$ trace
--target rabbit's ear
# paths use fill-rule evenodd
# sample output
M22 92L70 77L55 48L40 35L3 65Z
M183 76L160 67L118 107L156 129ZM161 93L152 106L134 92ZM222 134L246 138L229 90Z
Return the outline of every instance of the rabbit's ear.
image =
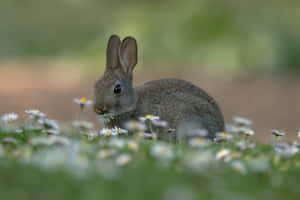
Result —
M106 67L109 68L114 69L119 66L119 52L120 42L121 44L120 38L116 35L112 35L109 39L106 52Z
M122 43L120 47L120 54L119 52L120 58L120 62L125 71L125 72L130 74L132 73L134 68L137 63L137 44L136 40L132 37L126 37L122 42Z

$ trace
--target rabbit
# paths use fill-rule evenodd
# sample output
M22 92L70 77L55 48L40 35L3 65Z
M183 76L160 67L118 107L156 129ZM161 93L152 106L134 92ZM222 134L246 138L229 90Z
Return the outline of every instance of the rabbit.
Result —
M167 121L170 128L175 129L173 139L178 140L184 138L176 129L180 130L184 133L185 129L191 127L195 129L206 129L209 138L214 138L215 134L224 130L224 121L222 113L214 99L201 89L187 81L172 78L156 80L148 82L143 85L133 88L133 71L137 63L137 43L134 37L127 37L121 42L120 38L116 35L112 35L109 39L106 54L106 67L103 77L95 82L94 93L95 99L94 108L95 112L100 115L106 114L110 114L114 116L114 124L110 123L105 125L111 127L116 124L119 127L124 127L124 123L129 120L137 119L141 116L148 114L159 116L161 120Z

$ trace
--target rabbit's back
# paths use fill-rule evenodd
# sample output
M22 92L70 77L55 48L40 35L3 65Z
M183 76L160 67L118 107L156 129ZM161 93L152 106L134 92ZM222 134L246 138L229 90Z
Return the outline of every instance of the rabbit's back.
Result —
M168 122L172 128L176 128L181 121L197 121L197 123L201 123L201 126L213 134L216 132L223 131L224 127L224 123L223 116L217 104L212 97L207 94L206 92L189 82L184 80L174 79L162 79L148 82L143 85L136 88L139 98L136 112L141 115L146 114L152 114L157 115Z

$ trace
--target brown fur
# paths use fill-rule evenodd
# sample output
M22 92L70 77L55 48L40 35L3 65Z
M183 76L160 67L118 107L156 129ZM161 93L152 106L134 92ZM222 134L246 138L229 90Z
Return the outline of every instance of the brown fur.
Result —
M136 88L132 88L132 76L133 70L137 62L137 47L135 39L131 37L125 38L121 44L119 41L119 37L114 35L109 39L107 54L107 68L102 78L95 84L95 109L98 114L108 113L114 113L116 125L122 127L127 120L134 119L144 115L149 114L160 116L162 120L168 121L171 128L177 128L186 122L193 123L193 128L206 129L212 138L216 132L224 131L224 122L222 113L213 98L201 89L189 82L177 79L164 79L147 82L143 85ZM119 95L114 94L113 90L116 84L122 85L122 93Z

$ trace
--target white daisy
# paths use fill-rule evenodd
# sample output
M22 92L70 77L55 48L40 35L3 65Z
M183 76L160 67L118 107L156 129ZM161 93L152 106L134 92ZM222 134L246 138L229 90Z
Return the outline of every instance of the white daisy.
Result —
M46 115L38 110L34 109L30 109L32 110L25 110L25 113L27 113L31 119L38 120L44 118Z
M15 138L11 137L4 137L6 138L2 138L2 142L5 143L14 144L18 144L18 142Z
M154 120L158 120L161 118L159 116L155 116L150 114L148 114L143 117L139 117L140 122L141 121L144 122L147 120L154 121Z
M273 129L272 131L271 129L271 134L277 137L285 136L285 133L281 131Z
M240 161L234 161L231 163L231 167L236 171L242 174L243 174L243 175L248 173L248 169L247 171L245 164Z
M130 154L122 154L116 158L116 164L119 166L124 166L128 164L132 159Z
M69 146L71 144L69 139L65 137L59 136L50 136L48 137L43 136L39 137L35 137L30 140L29 143L30 144L34 146L44 145L47 146L55 145L56 144L65 146Z
M261 156L257 158L251 158L247 160L247 165L249 169L250 170L256 172L265 172L269 170L271 166L270 164L270 160L267 157Z
M81 98L74 98L73 101L83 107L86 106L91 106L93 103L93 101L91 100L86 99L88 98L83 97Z
M255 132L253 130L249 129L247 130L245 130L244 133L246 136L251 136L255 134Z
M79 128L85 130L91 129L93 128L93 124L91 122L80 120L76 120L72 122L72 125L77 128Z
M81 105L80 106L81 111L83 111L85 107L90 107L93 103L93 101L91 100L86 99L88 98L83 97L81 98L74 98L73 101L77 104Z
M223 159L227 157L228 156L230 156L230 152L232 152L228 149L222 149L221 151L217 152L216 157L217 160Z
M236 125L226 124L225 127L225 131L229 133L238 133L239 131L239 127L235 126Z
M58 130L59 128L59 127L56 121L54 120L44 119L42 119L38 121L39 123L43 125L46 129L51 129Z
M113 137L115 138L110 139L109 143L108 143L110 147L112 147L116 148L121 149L125 147L125 142L124 140L117 137Z
M89 140L92 140L98 136L97 133L93 132L87 132L86 134Z
M234 142L236 143L235 144L240 150L244 150L248 148L253 148L257 145L255 143L251 143L247 140L238 140Z
M106 113L108 114L99 115L99 121L100 121L105 124L111 122L114 118L115 117L111 114L110 114Z
M100 135L109 136L113 136L118 135L118 133L111 129L104 128L100 131Z
M152 123L154 126L159 127L167 128L168 126L168 122L167 121L159 120L153 120Z
M129 150L136 151L138 150L138 146L137 142L136 142L133 140L129 140L127 143L127 147Z
M298 137L300 140L300 130L298 133Z
M191 170L195 172L199 173L203 172L208 169L213 165L214 159L213 153L210 151L192 151L194 152L189 152L184 155L182 160L183 164Z
M134 132L135 131L141 131L141 132L145 130L146 130L146 128L145 124L142 123L136 120L131 120L125 123L125 127L126 129Z
M233 137L233 135L224 131L225 132L220 132L216 134L216 138L215 139L216 141L225 140L231 140Z
M239 126L250 126L252 123L252 121L248 119L238 116L237 116L233 118L234 123L235 123Z
M115 155L117 153L115 149L103 149L98 152L98 156L100 159L104 159L111 156Z
M47 130L43 130L42 132L47 133L49 135L58 135L59 134L59 130L57 129L45 129Z
M119 134L125 134L129 132L125 129L120 128L115 126L113 129L113 131L117 132Z
M297 152L298 154L299 149L294 145L290 145L286 143L280 143L275 145L275 152L282 157L287 158L294 156Z
M154 144L151 149L150 151L151 155L159 159L164 160L171 160L174 156L173 150L172 149L169 145L165 143L160 142L155 144Z
M210 140L205 139L201 137L197 137L190 139L188 142L189 146L195 148L201 148L206 147L210 144Z
M18 115L14 113L6 113L8 114L4 114L1 119L6 123L8 123L14 121L18 119Z

